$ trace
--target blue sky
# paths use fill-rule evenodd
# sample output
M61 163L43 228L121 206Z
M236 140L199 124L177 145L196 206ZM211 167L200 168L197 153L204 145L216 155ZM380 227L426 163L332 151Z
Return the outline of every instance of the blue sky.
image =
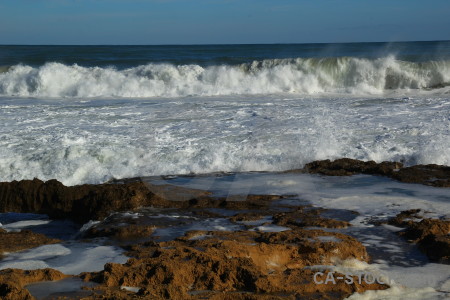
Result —
M0 44L207 44L230 43L297 43L320 42L404 41L425 40L450 40L450 0L292 0L89 0L0 0Z

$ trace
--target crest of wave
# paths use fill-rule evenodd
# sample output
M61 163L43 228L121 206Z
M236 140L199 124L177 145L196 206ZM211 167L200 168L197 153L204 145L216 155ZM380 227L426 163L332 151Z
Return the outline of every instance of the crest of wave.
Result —
M381 93L387 89L430 89L444 87L450 84L450 61L413 63L396 60L393 56L373 60L347 57L336 58L282 59L271 59L233 66L223 65L205 67L194 65L149 64L122 70L118 70L114 68L84 67L77 65L70 66L53 62L36 68L24 65L16 65L0 74L0 95L6 96L59 97L153 97L201 96L247 94L296 93L305 94L332 93L373 94Z

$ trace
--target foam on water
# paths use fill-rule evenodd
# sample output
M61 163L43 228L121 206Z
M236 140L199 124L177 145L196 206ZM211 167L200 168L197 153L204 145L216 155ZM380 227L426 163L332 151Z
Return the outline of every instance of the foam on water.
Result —
M52 268L60 271L66 274L72 275L76 275L82 272L100 271L107 262L125 263L128 258L121 254L124 251L112 246L103 246L94 244L82 243L67 243L61 244L46 245L18 252L10 253L4 257L0 264L0 269L15 268L29 270L48 268Z
M367 291L361 294L356 293L345 299L348 300L404 300L402 299L422 300L426 299L429 300L433 300L448 299L448 294L439 292L430 287L426 288L407 288L399 286L395 286L385 290L375 291Z
M12 223L2 226L0 225L2 228L9 232L16 232L20 231L25 228L33 227L34 226L45 225L51 222L51 220L27 220L25 221L20 221Z
M351 220L353 226L367 226L367 219L376 217L383 219L394 216L404 210L413 209L423 209L425 218L450 217L450 211L449 207L450 197L448 190L415 184L410 184L398 182L391 179L378 176L361 175L334 177L305 174L242 173L221 176L199 177L181 177L165 180L151 180L150 183L169 184L190 188L217 191L216 195L221 196L243 195L254 194L295 195L302 200L285 200L289 201L296 201L297 205L303 200L316 206L333 209L343 209L357 211L360 215Z
M306 98L281 95L266 96L212 97L141 100L40 100L0 99L3 125L0 129L0 181L40 178L45 180L55 178L68 185L103 182L113 177L117 178L169 174L202 173L221 171L275 171L298 168L313 160L346 157L375 161L400 160L408 164L427 163L450 164L449 114L450 104L448 97L422 97L405 99L396 97L330 97Z

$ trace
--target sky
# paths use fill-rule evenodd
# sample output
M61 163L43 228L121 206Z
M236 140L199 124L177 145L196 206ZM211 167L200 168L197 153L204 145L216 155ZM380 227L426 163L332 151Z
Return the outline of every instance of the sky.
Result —
M0 0L0 44L106 44L110 45L125 44L151 45L156 44L237 44L270 43L302 43L400 41L450 40L450 0L444 0L247 0Z

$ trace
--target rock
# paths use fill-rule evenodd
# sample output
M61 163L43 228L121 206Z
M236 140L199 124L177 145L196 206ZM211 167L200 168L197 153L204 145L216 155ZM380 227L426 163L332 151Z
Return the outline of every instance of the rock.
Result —
M450 187L450 167L432 164L427 165L419 165L403 168L397 172L393 173L391 177L395 179L403 182L412 183L417 183L439 187Z
M127 241L128 243L133 240L137 240L144 237L148 237L152 234L156 227L154 226L148 225L128 224L120 226L114 226L111 224L102 224L102 226L94 226L87 231L82 237L88 238L101 237L108 237L120 241Z
M0 228L0 260L3 252L13 252L22 250L36 247L47 244L51 244L61 242L58 240L49 238L42 234L34 233L28 230L23 230L20 232L7 232Z
M416 243L419 247L428 257L431 261L435 261L441 263L450 264L450 220L430 219L424 218L419 215L421 209L412 209L400 213L395 217L389 220L389 224L407 228L399 233L399 234L412 242Z
M209 192L205 191L166 185L153 185L139 181L128 182L121 184L110 184L66 186L56 180L43 181L36 179L0 183L0 212L40 213L49 215L53 219L67 218L79 223L85 223L91 220L102 220L114 212L132 210L142 207L183 208L192 208L217 207L233 209L249 209L269 207L272 201L283 198L283 196L273 195L238 195L232 198L211 197Z
M450 221L435 219L424 219L419 222L413 222L409 224L407 228L402 234L406 238L415 242L419 242L425 238L429 235L434 235L438 236L450 234Z
M450 264L450 235L436 235L432 234L427 236L419 242L419 246L422 251L430 258L430 260L445 264Z
M81 274L82 278L87 281L93 281L101 285L95 289L111 294L121 286L140 287L136 297L150 297L154 299L204 299L207 295L208 299L279 299L295 299L299 297L303 299L342 299L357 291L361 292L370 289L386 289L385 285L374 284L370 285L357 283L350 285L344 283L317 285L313 280L314 271L303 267L321 264L331 264L336 257L340 259L354 258L368 262L368 256L364 246L355 239L344 234L327 232L320 230L305 230L297 229L291 231L267 233L243 231L237 232L188 232L184 237L168 242L149 242L130 246L127 254L132 257L126 264L107 263L102 271ZM329 237L326 242L321 237Z
M169 200L161 197L175 198L182 190L186 191L183 199L187 199L185 195L192 194L193 189L174 188L175 196L171 197L169 193L163 190L163 186L156 187L144 182L134 182L123 184L80 185L67 187L56 180L43 181L35 179L0 183L0 212L29 212L46 214L55 219L66 218L82 223L92 220L103 219L113 212L129 210L144 206L169 207L177 207L182 206L183 202ZM210 194L204 191L200 191L194 194L198 197Z
M422 211L419 209L411 209L409 210L403 211L398 214L394 217L388 220L388 224L400 227L406 227L411 225L414 223L414 219L419 220L424 218L418 214Z
M69 277L58 271L52 269L48 269L32 270L28 271L13 269L6 269L4 270L0 270L0 298L6 300L16 300L20 299L26 300L30 300L35 299L30 294L24 287L28 284L43 281L49 281L58 280Z
M277 213L273 215L273 223L280 226L288 226L292 228L297 227L313 227L336 228L346 228L352 225L348 222L339 220L324 218L320 214L324 209L313 209L309 208L305 211L305 207L297 207L294 211L283 213Z
M372 161L363 161L346 158L342 158L334 161L326 160L316 161L306 164L304 168L300 170L292 170L286 172L302 172L316 174L321 174L331 176L348 176L358 174L364 174L386 176L402 182L411 183L416 183L438 187L450 187L450 166L445 166L432 164L426 165L419 165L408 167L403 167L403 164L399 162L388 162L386 161L379 163Z
M401 168L403 165L397 162L386 162L378 163L371 161L366 162L358 160L346 158L342 158L334 161L327 160L317 161L312 162L305 165L304 170L309 173L319 173L324 175L335 176L345 176L357 174L365 174L378 175L391 176L394 172L394 170Z

